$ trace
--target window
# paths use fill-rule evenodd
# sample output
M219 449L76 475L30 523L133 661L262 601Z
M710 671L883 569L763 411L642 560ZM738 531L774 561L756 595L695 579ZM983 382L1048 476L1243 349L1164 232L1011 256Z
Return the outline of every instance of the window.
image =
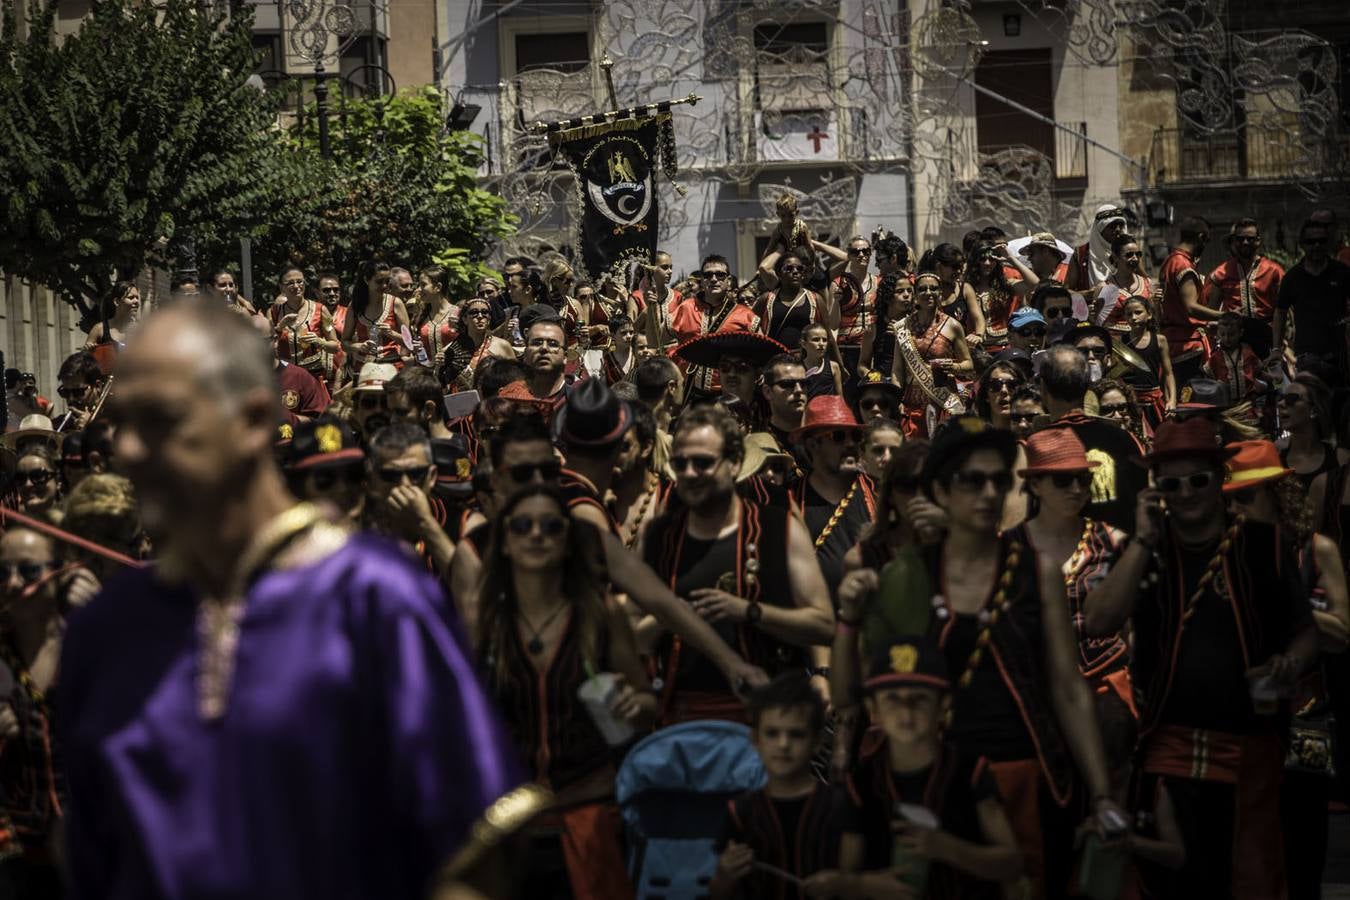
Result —
M516 72L520 73L536 69L547 69L564 72L582 72L588 67L590 59L589 36L586 32L568 32L564 33L524 33L515 35Z
M788 23L762 23L754 27L755 69L754 87L758 157L761 161L832 160L839 158L837 130L839 124L833 101L829 63L830 31L826 22L792 22Z
M544 139L528 135L528 126L537 121L551 121L598 112L591 46L593 29L589 18L580 16L506 16L499 20L499 46L502 63L501 71L509 86L507 100L512 114L509 121L503 123L503 146L513 150L503 155L528 168L549 168L553 156Z

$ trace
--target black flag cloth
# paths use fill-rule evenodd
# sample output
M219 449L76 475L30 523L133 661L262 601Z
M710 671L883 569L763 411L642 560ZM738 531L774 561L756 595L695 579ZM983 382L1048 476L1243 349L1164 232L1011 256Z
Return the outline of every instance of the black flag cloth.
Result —
M575 177L582 214L577 236L579 256L592 280L633 260L650 262L656 249L659 214L655 183L658 153L669 178L676 174L671 116L665 113L656 116L597 124L562 131L557 138L561 152Z

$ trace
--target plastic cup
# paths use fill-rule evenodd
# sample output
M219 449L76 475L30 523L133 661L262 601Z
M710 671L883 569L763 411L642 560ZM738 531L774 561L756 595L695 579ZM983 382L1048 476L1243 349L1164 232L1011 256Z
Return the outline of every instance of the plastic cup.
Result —
M893 845L891 867L905 871L899 878L914 891L915 896L925 897L931 861L927 858L915 855L897 839ZM904 803L897 803L895 809L896 818L915 828L934 830L940 827L939 819L932 811L920 805Z
M612 673L598 673L582 682L577 692L578 697L607 744L612 747L622 746L634 737L635 729L627 722L616 718L609 707L609 703L618 690L619 675Z
M1259 675L1249 679L1249 690L1255 714L1265 716L1273 715L1277 712L1280 695L1279 688L1272 677L1268 675Z

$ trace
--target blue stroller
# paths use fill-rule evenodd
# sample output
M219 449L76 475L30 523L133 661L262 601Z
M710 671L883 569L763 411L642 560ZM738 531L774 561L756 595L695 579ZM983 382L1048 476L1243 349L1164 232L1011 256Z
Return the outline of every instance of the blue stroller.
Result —
M709 720L689 722L663 729L641 740L630 750L616 777L616 795L627 828L630 871L638 900L693 900L708 897L708 886L716 867L715 837L721 831L728 800L743 792L763 787L766 777L762 763L750 740L750 728L736 723Z

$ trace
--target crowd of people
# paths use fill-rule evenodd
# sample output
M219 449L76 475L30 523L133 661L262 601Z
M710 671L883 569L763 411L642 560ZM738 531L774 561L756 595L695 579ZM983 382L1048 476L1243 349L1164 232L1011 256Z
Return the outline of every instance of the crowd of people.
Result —
M1016 241L994 226L920 252L889 232L824 244L783 198L780 229L748 282L715 253L681 279L669 253L590 283L563 257L510 259L469 298L454 296L447 271L365 263L354 279L290 268L267 300L241 298L232 272L175 281L173 299L143 318L134 284L114 287L84 348L60 366L59 405L38 397L31 376L8 376L0 575L0 897L530 897L1320 897L1330 815L1350 799L1346 560L1350 560L1350 253L1329 210L1315 211L1298 231L1303 257L1287 271L1262 254L1258 223L1242 218L1225 229L1230 256L1209 274L1195 268L1213 235L1204 218L1186 218L1160 271L1149 274L1130 210L1105 205L1077 248L1043 232ZM691 894L645 878L658 856L625 808L640 757L648 789L670 791L669 822L700 878ZM739 740L753 748L736 791L715 785L713 758ZM701 777L715 814L693 813Z

